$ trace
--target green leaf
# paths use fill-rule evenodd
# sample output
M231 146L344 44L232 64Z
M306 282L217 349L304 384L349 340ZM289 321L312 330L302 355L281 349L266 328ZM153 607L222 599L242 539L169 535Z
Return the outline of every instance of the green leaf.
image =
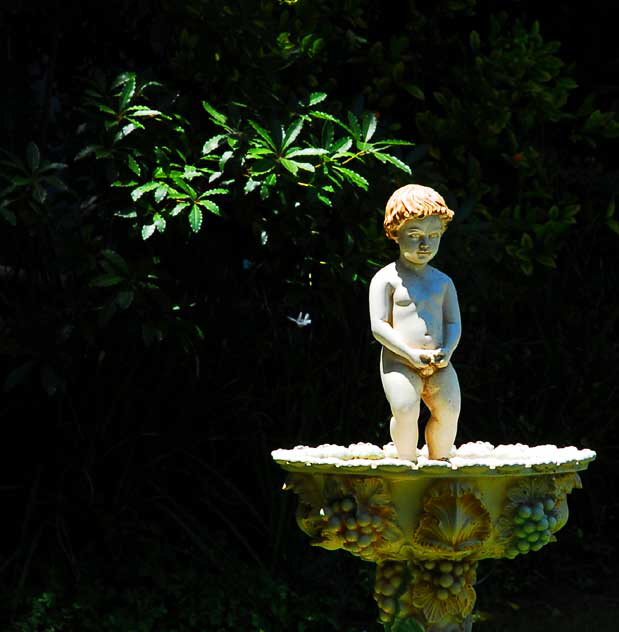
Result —
M190 205L190 203L188 202L181 202L175 205L175 206L170 213L171 216L175 216L179 214L182 210Z
M521 237L520 244L521 242L521 246L527 250L531 250L533 247L533 243L532 239L530 235L526 233L524 233Z
M277 176L274 172L265 177L265 179L261 187L260 192L261 199L266 200L269 196L272 188L277 182Z
M309 114L315 118L330 121L338 125L343 128L347 131L353 136L353 133L351 129L344 123L335 117L327 113L319 111L311 111Z
M412 96L417 99L421 100L425 100L425 95L423 91L420 87L415 84L406 82L403 86L406 91Z
M377 126L377 121L376 117L374 113L366 113L363 118L362 129L362 136L364 136L365 142L369 142L369 141L373 136L376 130Z
M135 93L136 84L136 80L135 76L132 72L128 77L124 85L123 89L121 93L119 102L121 111L125 110Z
M184 179L191 180L196 177L202 176L203 172L191 165L185 165L183 172L180 176Z
M218 165L220 170L223 171L225 166L228 161L233 155L233 151L227 151L222 154L222 155L219 160Z
M131 290L122 290L118 292L115 298L116 303L120 309L125 310L129 308L133 301L134 297L134 292Z
M153 217L153 223L155 226L156 230L160 232L161 233L165 232L166 226L166 222L165 218L160 215L159 213L155 213Z
M204 144L202 148L202 155L209 154L214 150L218 148L222 141L226 138L226 134L221 134L214 136L207 140Z
M129 268L127 263L125 259L115 251L110 249L106 249L101 252L101 254L105 259L108 262L119 272L125 275L129 275Z
M283 159L280 159L280 164L291 173L296 176L299 168L297 163L294 161L286 160L285 158L281 158Z
M131 192L131 197L134 202L136 201L146 193L153 190L158 188L160 186L160 182L152 181L138 187Z
M254 120L249 119L248 122L250 125L259 135L267 144L270 148L276 151L276 147L275 143L273 139L266 129L264 128Z
M259 180L255 180L250 177L247 181L243 189L244 193L248 194L255 190L255 189L261 185L261 183Z
M153 224L149 224L151 225L146 225L142 226L141 232L142 240L146 240L151 237L154 233L156 229L155 225Z
M327 206L331 207L332 205L332 201L326 196L321 193L317 193L317 196L320 201Z
M338 165L334 165L334 169L341 173L347 180L353 183L358 186L364 190L368 190L369 186L368 181L364 177L357 173L349 169L342 167Z
M96 277L90 281L89 285L93 287L109 287L120 284L125 280L123 276L111 273L107 273Z
M219 207L216 203L211 200L205 199L200 199L197 203L207 209L211 212L216 215L221 216L221 211Z
M102 104L98 104L97 107L98 110L111 115L115 116L117 115L116 111L108 106Z
M348 151L352 145L352 139L348 137L343 137L334 143L330 148L334 155L342 154Z
M469 36L469 40L472 50L476 52L479 51L480 47L480 37L477 31L472 31Z
M304 119L300 118L288 127L284 136L282 147L282 151L284 151L291 146L298 136L303 127L304 123Z
M141 174L141 169L139 165L135 159L132 155L128 155L127 159L128 167L138 176L142 175Z
M155 190L154 197L156 202L158 203L162 201L167 195L168 193L168 189L167 185L163 184L162 184Z
M387 139L381 140L376 142L375 145L393 145L410 146L414 146L415 144L414 142L406 141L398 139Z
M357 117L353 113L349 111L347 114L348 121L353 138L356 141L360 140L361 131Z
M223 125L227 123L227 117L223 114L213 108L207 101L203 101L202 104L204 108L211 117L217 122Z
M266 173L270 171L275 167L275 163L273 158L266 158L255 161L251 166L250 169L252 175L256 175Z
M128 123L121 128L116 134L114 138L114 143L118 142L118 141L127 136L140 127L134 123Z
M192 231L195 233L199 232L202 224L202 211L199 206L194 204L189 214L189 223Z
M201 197L215 195L227 194L230 192L229 189L223 188L216 188L212 189L209 189L204 192L203 193Z
M123 72L117 76L114 80L111 85L111 89L114 90L133 78L135 80L135 73L131 72Z
M615 195L613 194L608 205L606 212L606 218L609 219L613 217L615 213Z
M619 234L619 221L614 219L608 219L607 221L607 225L614 233Z
M40 162L40 152L38 146L33 142L29 142L27 146L26 153L27 164L33 172L39 169Z
M545 254L541 254L536 256L536 260L544 266L552 268L556 268L556 262L554 256Z
M59 178L56 176L52 175L46 177L45 180L48 184L60 191L66 192L70 190L65 183Z
M153 117L158 116L163 114L160 111L149 108L145 106L133 106L127 109L127 112L131 112L131 116L136 117Z
M190 196L195 199L197 197L197 193L195 189L188 184L185 180L178 176L173 176L172 179L175 183L180 188L184 191Z
M36 364L36 360L31 360L24 363L10 372L6 378L3 385L3 391L7 392L24 382L31 373Z
M4 206L0 206L0 216L12 226L16 226L17 220L15 213L11 210Z
M286 158L290 159L297 156L315 156L327 154L329 153L328 150L320 148L309 148L299 149L291 148L290 152L286 154Z
M67 168L67 164L63 163L53 162L51 163L44 163L39 170L41 173L45 173L49 171L57 170L61 170Z
M327 94L323 92L315 92L310 94L309 101L309 105L310 107L315 105L323 101L327 96Z
M377 152L372 154L382 162L388 162L392 164L406 173L410 175L412 172L410 167L405 163L401 160L389 154L381 153Z
M50 364L44 363L40 369L40 375L41 383L44 389L50 397L56 394L56 392L64 386L64 380Z

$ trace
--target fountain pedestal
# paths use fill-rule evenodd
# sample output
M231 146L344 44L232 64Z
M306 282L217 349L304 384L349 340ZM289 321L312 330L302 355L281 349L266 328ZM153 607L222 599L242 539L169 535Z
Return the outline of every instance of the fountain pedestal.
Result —
M373 458L358 458L359 449L351 446L344 458L328 456L330 445L314 449L276 450L272 456L289 473L284 488L298 493L297 524L311 539L311 544L331 550L342 549L377 565L374 595L379 611L379 619L388 632L463 632L471 630L471 616L476 598L475 588L477 561L487 558L510 558L536 551L556 539L553 535L566 524L568 517L567 495L581 484L577 473L596 457L591 450L561 449L546 445L546 457L542 449L523 446L500 446L496 448L520 448L520 458L499 461L494 455L474 459L456 456L448 463L420 459L419 464L387 458L377 458L376 447L372 445ZM549 457L550 447L558 452Z

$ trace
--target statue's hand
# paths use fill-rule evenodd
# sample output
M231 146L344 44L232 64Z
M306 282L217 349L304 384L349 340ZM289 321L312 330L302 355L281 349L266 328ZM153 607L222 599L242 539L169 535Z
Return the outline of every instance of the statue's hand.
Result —
M438 369L444 368L449 365L450 356L442 349L438 349L432 353L434 353L432 364Z
M414 349L410 349L409 353L408 358L410 362L413 366L418 369L423 369L431 367L433 363L434 355L434 350Z

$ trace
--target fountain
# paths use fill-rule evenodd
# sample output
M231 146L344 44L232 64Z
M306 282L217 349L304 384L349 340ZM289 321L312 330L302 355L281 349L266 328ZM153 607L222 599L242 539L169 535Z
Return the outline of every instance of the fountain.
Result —
M450 278L427 264L438 251L440 239L453 214L437 191L418 185L408 185L394 192L387 205L384 230L399 245L400 259L377 272L370 285L370 317L373 335L382 345L380 364L381 379L392 413L390 428L392 442L381 448L371 444L302 446L289 450L275 450L271 456L289 473L284 488L298 493L297 523L315 545L331 550L342 549L377 565L374 595L378 606L379 618L388 632L463 632L471 630L477 563L485 558L510 558L537 551L552 541L568 519L567 493L581 486L578 474L596 457L595 452L571 447L511 445L495 446L481 441L454 447L460 407L458 378L450 360L460 339L460 317L456 292ZM426 446L418 452L418 419L421 400L432 413L425 429Z

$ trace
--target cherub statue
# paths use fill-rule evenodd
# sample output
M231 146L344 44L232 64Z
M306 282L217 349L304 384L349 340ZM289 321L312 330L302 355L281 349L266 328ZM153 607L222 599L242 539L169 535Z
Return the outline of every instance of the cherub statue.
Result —
M455 439L460 408L460 392L458 379L450 360L461 336L461 321L456 291L451 278L428 264L438 252L441 237L453 215L442 197L433 189L415 184L410 184L396 190L387 203L384 224L386 235L398 244L400 251L399 259L378 271L370 283L369 300L372 334L382 345L380 368L382 384L392 412L390 433L399 457L417 461L418 423L421 399L432 413L424 432L430 458L446 460Z

